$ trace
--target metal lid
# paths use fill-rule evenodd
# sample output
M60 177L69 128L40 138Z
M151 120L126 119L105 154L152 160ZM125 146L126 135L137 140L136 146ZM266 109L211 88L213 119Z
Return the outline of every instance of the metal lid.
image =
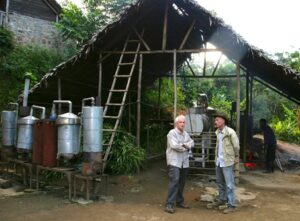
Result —
M72 113L64 113L66 114L59 115L56 121L56 124L60 125L64 124L68 125L75 124L80 124L80 118L76 115Z
M23 125L23 124L25 125L29 125L33 124L37 121L39 120L39 119L33 116L26 116L28 117L21 118L18 120L18 124Z

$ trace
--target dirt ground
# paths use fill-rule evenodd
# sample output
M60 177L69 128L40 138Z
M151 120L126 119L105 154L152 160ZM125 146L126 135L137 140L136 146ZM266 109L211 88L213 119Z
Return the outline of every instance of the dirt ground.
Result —
M66 199L67 193L63 188L55 188L50 191L43 191L27 193L8 197L0 194L0 221L78 221L101 220L117 221L126 220L130 221L149 220L170 220L174 221L179 220L208 220L212 221L217 220L244 221L253 220L258 221L279 220L298 221L300 216L300 168L295 168L284 173L277 171L273 174L265 174L260 171L248 171L241 174L241 181L237 188L245 192L244 197L238 204L238 210L232 214L223 214L217 210L210 210L206 209L206 202L200 201L201 197L205 196L208 188L213 189L216 187L212 177L189 177L185 191L186 203L190 204L192 208L189 210L177 209L175 214L168 214L163 211L165 201L168 179L164 160L149 164L146 169L139 174L133 177L121 176L110 177L109 184L109 192L107 197L102 200L86 205L75 203L71 203ZM246 196L250 196L248 200Z

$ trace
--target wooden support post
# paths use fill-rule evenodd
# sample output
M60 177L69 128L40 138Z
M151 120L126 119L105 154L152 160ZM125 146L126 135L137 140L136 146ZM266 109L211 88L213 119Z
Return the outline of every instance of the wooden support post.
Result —
M240 129L240 67L238 61L236 64L236 84L237 82L236 87L236 118L237 116L236 123L236 132L239 138L240 132L239 133Z
M177 77L176 79L177 71L177 53L175 48L173 55L173 74L174 90L174 115L173 113L174 117L174 122L175 124L175 120L177 113Z
M187 32L184 37L182 42L181 43L179 48L180 50L183 49L184 46L189 36L192 31L196 21L197 20L193 20L193 21Z
M131 94L129 90L128 92L128 102L129 100L128 109L128 132L131 133Z
M253 77L254 76L250 75L250 87L249 91L250 90L249 105L249 114L252 115L253 100Z
M132 26L132 28L139 39L145 47L147 51L148 51L152 50L150 48L143 38L138 32L134 26Z
M8 25L9 19L9 6L10 0L6 0L6 12L5 21L5 25Z
M214 76L218 68L220 62L223 55L222 52L221 54L214 69L211 76Z
M142 76L143 55L141 54L140 54L139 64L139 68L138 85L137 103L137 132L136 137L137 147L140 147L140 139L141 121L141 94Z
M58 100L62 100L61 87L61 78L58 78ZM58 107L58 114L61 114L61 104L59 104Z
M246 73L246 108L244 114L244 118L243 139L243 162L246 162L246 154L248 139L248 135L247 131L248 127L249 109L249 86L250 82L249 79L249 75L250 74Z
M166 4L164 18L163 34L162 43L162 49L163 51L166 50L167 40L167 34L168 18L169 4L169 0L166 0Z
M99 56L99 70L98 85L98 94L96 100L96 104L97 106L101 106L101 103L102 99L101 101L102 91L102 73L103 75L102 70L102 53L100 53Z
M207 55L205 50L204 54L204 58L203 71L203 76L207 75L206 74L206 70L207 62L206 55ZM207 45L205 42L205 49L207 49Z
M158 91L158 118L160 121L161 115L161 88L162 80L160 76L159 79L159 83L158 88L159 86Z

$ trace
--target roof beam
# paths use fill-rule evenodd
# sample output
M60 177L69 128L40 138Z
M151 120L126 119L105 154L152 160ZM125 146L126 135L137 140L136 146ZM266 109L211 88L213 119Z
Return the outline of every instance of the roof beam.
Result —
M194 19L188 30L185 35L180 45L179 50L183 49L184 46L189 36L192 31L195 24L196 20Z
M163 33L162 42L162 49L163 51L166 50L167 40L167 34L168 18L169 4L169 0L166 0L166 3L164 17Z

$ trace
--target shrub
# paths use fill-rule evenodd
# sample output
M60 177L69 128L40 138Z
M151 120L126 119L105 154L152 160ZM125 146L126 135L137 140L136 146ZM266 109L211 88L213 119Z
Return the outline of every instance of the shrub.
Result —
M144 149L136 147L135 144L135 140L133 136L125 132L121 131L117 133L112 148L110 157L108 161L108 169L111 173L116 174L133 174L139 171L140 168L143 167L146 157Z
M10 53L11 53L14 47L13 38L13 33L8 30L2 27L0 27L0 59L6 56Z

